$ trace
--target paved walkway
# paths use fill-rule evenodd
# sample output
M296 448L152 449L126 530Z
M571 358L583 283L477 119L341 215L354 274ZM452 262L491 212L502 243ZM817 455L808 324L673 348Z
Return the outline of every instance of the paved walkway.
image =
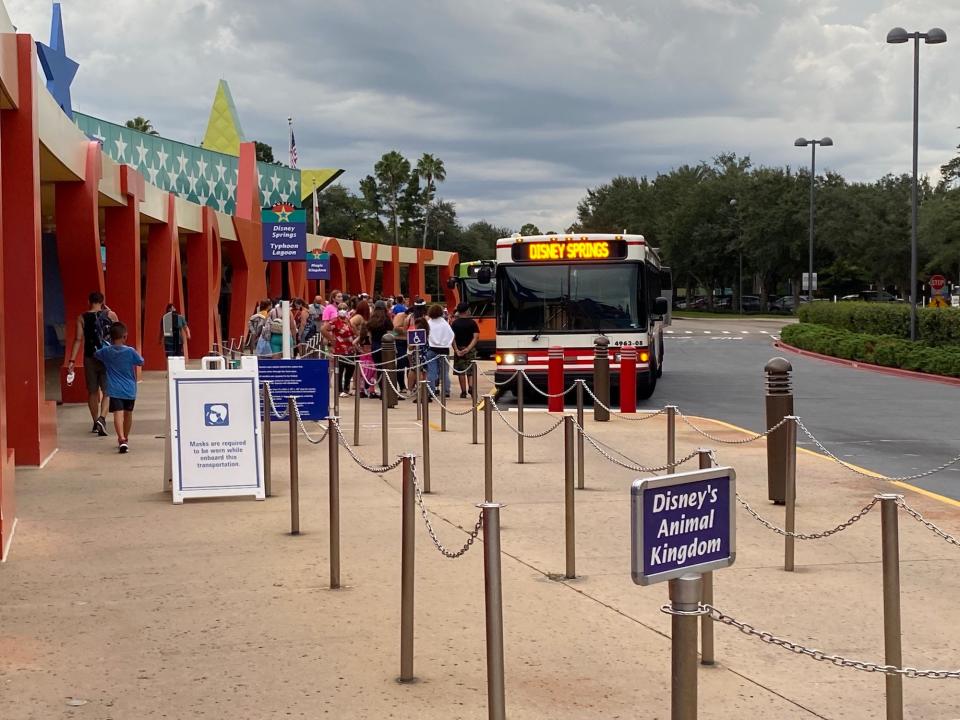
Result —
M84 407L60 409L62 449L45 469L18 473L19 526L9 562L0 567L0 719L65 718L486 718L482 543L457 561L442 557L417 525L416 672L419 683L399 685L400 471L379 477L360 470L341 449L343 591L328 591L326 446L301 442L302 536L290 537L285 426L274 425L274 496L266 501L195 501L176 508L160 491L163 435L162 376L146 374L129 456L116 455L113 440L90 436ZM577 492L577 580L557 581L564 568L561 433L527 441L527 464L517 465L515 435L495 417L495 496L502 502L507 708L511 719L669 718L669 618L658 611L667 594L666 584L640 589L629 576L629 484L637 474L617 467L587 448L587 489ZM783 540L739 510L737 563L716 573L716 605L735 617L807 645L859 660L883 660L879 512L823 542L798 542L796 573L782 572ZM700 718L883 718L883 676L817 663L723 627L716 627L717 666L700 669ZM904 655L907 664L922 668L960 668L960 625L954 621L960 581L955 571L960 550L901 515ZM433 433L431 518L444 544L459 546L475 523L483 490L483 446L470 443L470 417L449 417L447 434ZM800 453L798 527L806 532L835 526L890 486L853 475L825 459ZM739 489L760 511L780 523L783 511L766 503L764 441L736 447L712 443L679 425L678 456L701 445L717 447L720 462L736 467ZM648 465L664 462L665 419L595 424L588 415L588 431ZM960 717L960 680L905 679L907 718ZM409 402L390 412L392 453L420 449L420 430ZM908 492L906 500L952 533L960 530L960 509ZM379 463L379 404L363 400L361 456ZM528 413L527 432L545 429L555 421L544 412ZM707 421L695 421L722 439L739 439L742 434ZM351 428L351 402L344 405L344 428Z

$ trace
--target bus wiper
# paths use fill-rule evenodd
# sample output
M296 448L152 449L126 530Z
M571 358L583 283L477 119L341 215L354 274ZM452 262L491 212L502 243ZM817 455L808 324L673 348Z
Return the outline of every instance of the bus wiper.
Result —
M544 321L544 322L532 338L534 342L538 341L546 328L552 321L556 319L559 314L565 310L567 300L563 297L560 303L557 307L552 315Z

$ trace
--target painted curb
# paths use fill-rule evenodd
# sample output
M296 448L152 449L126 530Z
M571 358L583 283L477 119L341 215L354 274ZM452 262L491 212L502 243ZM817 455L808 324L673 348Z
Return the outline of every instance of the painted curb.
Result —
M774 345L779 348L804 356L842 365L856 369L870 371L882 374L953 386L960 387L960 378L933 375L920 372L882 366L830 356L794 347L779 340L775 340Z

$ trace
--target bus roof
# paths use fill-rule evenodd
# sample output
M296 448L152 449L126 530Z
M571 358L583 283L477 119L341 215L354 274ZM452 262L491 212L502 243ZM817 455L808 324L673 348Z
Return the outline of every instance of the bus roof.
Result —
M563 234L539 235L521 236L517 234L510 237L497 239L496 248L507 247L519 242L542 242L546 241L565 242L583 240L625 240L631 244L645 244L645 239L643 235L637 234L582 233L567 233Z

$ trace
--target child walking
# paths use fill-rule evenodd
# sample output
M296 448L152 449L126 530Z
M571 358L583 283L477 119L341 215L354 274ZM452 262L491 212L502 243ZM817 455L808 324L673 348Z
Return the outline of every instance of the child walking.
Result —
M109 398L109 411L113 413L114 424L118 439L118 451L122 454L127 453L129 449L128 437L132 427L134 406L137 392L136 366L143 366L144 358L134 349L125 344L127 337L127 328L122 322L116 322L110 328L111 345L96 352L95 356L106 367L107 383L107 391Z

